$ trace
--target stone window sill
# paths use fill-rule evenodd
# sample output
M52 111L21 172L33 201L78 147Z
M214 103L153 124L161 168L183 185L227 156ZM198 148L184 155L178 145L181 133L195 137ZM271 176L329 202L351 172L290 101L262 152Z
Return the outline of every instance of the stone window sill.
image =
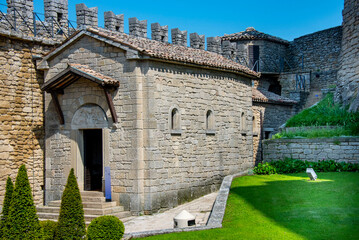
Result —
M206 130L206 135L215 135L216 133L216 131L214 130Z
M177 136L182 135L182 130L172 130L174 129L170 130L170 134L173 136Z

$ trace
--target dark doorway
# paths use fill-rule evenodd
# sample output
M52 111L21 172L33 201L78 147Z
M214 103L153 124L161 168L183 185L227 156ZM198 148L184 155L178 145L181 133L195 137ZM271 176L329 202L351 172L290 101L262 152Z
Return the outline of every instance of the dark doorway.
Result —
M259 67L259 46L257 45L250 45L248 46L249 56L249 60L250 66L254 71L259 72L260 68Z
M84 167L85 171L84 176L84 190L89 191L102 191L103 164L102 141L102 129L90 129L88 130L83 130L84 156Z

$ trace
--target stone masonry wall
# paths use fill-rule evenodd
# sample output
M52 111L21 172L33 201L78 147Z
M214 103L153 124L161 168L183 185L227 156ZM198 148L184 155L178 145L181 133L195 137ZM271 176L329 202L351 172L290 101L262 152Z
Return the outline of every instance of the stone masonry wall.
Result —
M50 95L46 94L45 110L46 114L46 144L47 148L46 155L46 202L60 199L70 167L74 167L74 160L76 152L76 135L80 133L71 127L72 116L76 110L85 104L95 104L99 106L105 111L109 125L104 130L108 131L108 148L103 151L108 151L107 159L104 159L105 165L111 167L112 198L127 209L131 206L131 210L140 211L140 205L136 206L138 196L137 191L138 182L137 171L137 144L138 140L137 125L138 98L136 98L138 85L136 81L137 77L133 63L127 61L123 50L111 46L88 37L85 37L50 61L50 69L47 74L46 81L66 68L68 63L75 63L87 65L94 70L120 81L120 86L112 95L119 123L113 124L103 90L95 84L88 80L81 80L69 86L59 99L65 118L65 124L60 126Z
M342 49L340 61L340 69L338 73L338 78L339 86L336 93L336 100L343 103L345 105L350 105L350 111L359 111L359 40L359 0L345 0L343 13L343 32Z
M185 67L171 64L150 62L148 68L148 74L143 86L144 94L144 99L148 98L148 104L145 108L144 135L144 156L145 171L144 175L145 209L147 213L155 212L161 209L170 208L203 195L212 191L217 190L224 176L245 170L253 167L252 149L251 100L251 89L250 80L229 73ZM176 131L171 130L170 122L172 108L177 108L180 114L180 129ZM214 115L215 128L210 130L206 130L206 114L209 109ZM241 114L244 113L244 128L240 128Z
M354 163L359 163L359 138L355 137L340 137L336 138L328 138L306 139L285 139L265 140L263 145L264 151L264 161L280 160L287 157L297 159L310 161L327 160L334 160L340 162L342 161Z
M279 132L279 127L285 123L294 113L294 109L292 105L284 105L263 103L257 102L253 102L252 108L254 119L252 119L253 123L253 157L254 161L258 162L262 161L262 148L261 139L265 139L266 135L265 131L266 132L270 132L267 137L271 138L271 136ZM261 131L261 126L263 127L262 132ZM263 136L260 135L263 134Z
M317 101L319 101L322 97L321 89L325 89L337 85L337 74L339 67L339 57L341 50L342 26L332 28L310 34L294 39L289 46L286 58L289 62L291 66L290 71L294 73L301 72L310 72L310 93L307 100L308 104L304 107L309 107Z
M285 55L286 49L286 45L262 40L242 40L237 42L237 55L239 63L246 65L243 59L249 60L248 45L259 45L259 58L260 56L259 68L260 72L279 72L279 59ZM248 65L251 66L251 64Z
M8 35L4 36L0 35L0 64L1 66L0 77L0 157L1 168L0 169L0 202L2 202L4 197L5 185L8 175L15 181L18 169L22 163L26 165L29 177L31 187L34 193L34 199L36 204L42 203L43 199L43 193L42 188L43 186L44 154L43 101L43 97L40 87L43 81L42 77L35 72L35 65L32 59L32 55L41 55L47 52L51 46L35 41L30 41L15 39Z

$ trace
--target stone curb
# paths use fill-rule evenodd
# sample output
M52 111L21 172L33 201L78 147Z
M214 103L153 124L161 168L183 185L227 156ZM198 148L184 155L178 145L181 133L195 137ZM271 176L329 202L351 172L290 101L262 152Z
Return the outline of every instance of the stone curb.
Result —
M233 178L246 175L248 174L248 171L243 171L233 175L226 176L223 180L214 204L210 215L206 225L204 226L181 228L166 229L138 232L126 234L124 235L123 239L127 239L147 237L149 236L165 234L171 233L184 232L196 231L213 229L222 227L222 223L225 212L226 205L231 185Z

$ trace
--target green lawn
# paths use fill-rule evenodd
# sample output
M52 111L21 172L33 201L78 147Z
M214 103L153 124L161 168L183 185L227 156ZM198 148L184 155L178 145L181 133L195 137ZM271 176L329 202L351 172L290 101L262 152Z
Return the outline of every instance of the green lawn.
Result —
M318 173L319 180L315 182L309 181L305 173L284 175L263 175L247 176L234 179L228 201L222 229L161 235L145 238L149 239L217 239L326 239L359 239L359 173L331 173Z

